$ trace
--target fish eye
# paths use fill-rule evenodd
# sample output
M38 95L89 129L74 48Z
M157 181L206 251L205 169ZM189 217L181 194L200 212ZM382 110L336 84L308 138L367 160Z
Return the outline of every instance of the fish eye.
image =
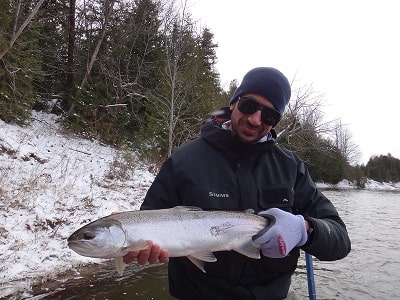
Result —
M93 232L87 231L88 232L84 232L83 237L85 240L90 240L95 238L95 234Z

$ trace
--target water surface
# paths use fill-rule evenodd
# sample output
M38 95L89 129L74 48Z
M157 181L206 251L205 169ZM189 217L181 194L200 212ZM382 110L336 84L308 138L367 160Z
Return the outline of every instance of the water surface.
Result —
M352 250L348 257L342 260L333 262L322 262L314 260L314 275L318 299L398 299L400 291L400 277L399 273L400 261L400 193L396 192L356 190L325 190L324 192L337 208L346 224L352 243ZM114 265L110 262L103 265L96 265L83 268L76 274L71 275L61 281L46 282L35 290L36 299L172 299L168 293L167 273L165 264L149 267L139 267L133 264L129 265L123 277L119 276L114 269ZM293 287L300 299L307 299L308 295L305 262L303 255L293 279Z

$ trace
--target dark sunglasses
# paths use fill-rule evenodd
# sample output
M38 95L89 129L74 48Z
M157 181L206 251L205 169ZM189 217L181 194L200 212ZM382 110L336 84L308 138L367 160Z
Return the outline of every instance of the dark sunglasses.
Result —
M240 112L244 114L249 115L253 114L259 110L261 111L261 119L264 124L274 127L277 125L281 118L281 114L276 110L270 107L261 104L251 97L244 96L239 98L237 106Z

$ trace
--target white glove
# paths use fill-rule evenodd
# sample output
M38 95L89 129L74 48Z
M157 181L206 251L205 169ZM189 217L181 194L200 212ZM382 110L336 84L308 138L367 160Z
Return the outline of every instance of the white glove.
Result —
M272 258L281 258L287 256L294 247L299 247L305 244L308 238L304 217L300 215L295 215L277 208L272 208L265 211L260 212L259 215L266 217L271 220L272 223L267 227L255 235L252 238L255 243L259 244L264 256Z

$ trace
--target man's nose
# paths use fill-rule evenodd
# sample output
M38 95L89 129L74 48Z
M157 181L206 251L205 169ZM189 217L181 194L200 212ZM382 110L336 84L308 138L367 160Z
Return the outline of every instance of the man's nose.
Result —
M261 112L262 111L258 110L256 112L250 115L249 114L248 120L251 125L256 126L260 126L262 122L261 119Z

